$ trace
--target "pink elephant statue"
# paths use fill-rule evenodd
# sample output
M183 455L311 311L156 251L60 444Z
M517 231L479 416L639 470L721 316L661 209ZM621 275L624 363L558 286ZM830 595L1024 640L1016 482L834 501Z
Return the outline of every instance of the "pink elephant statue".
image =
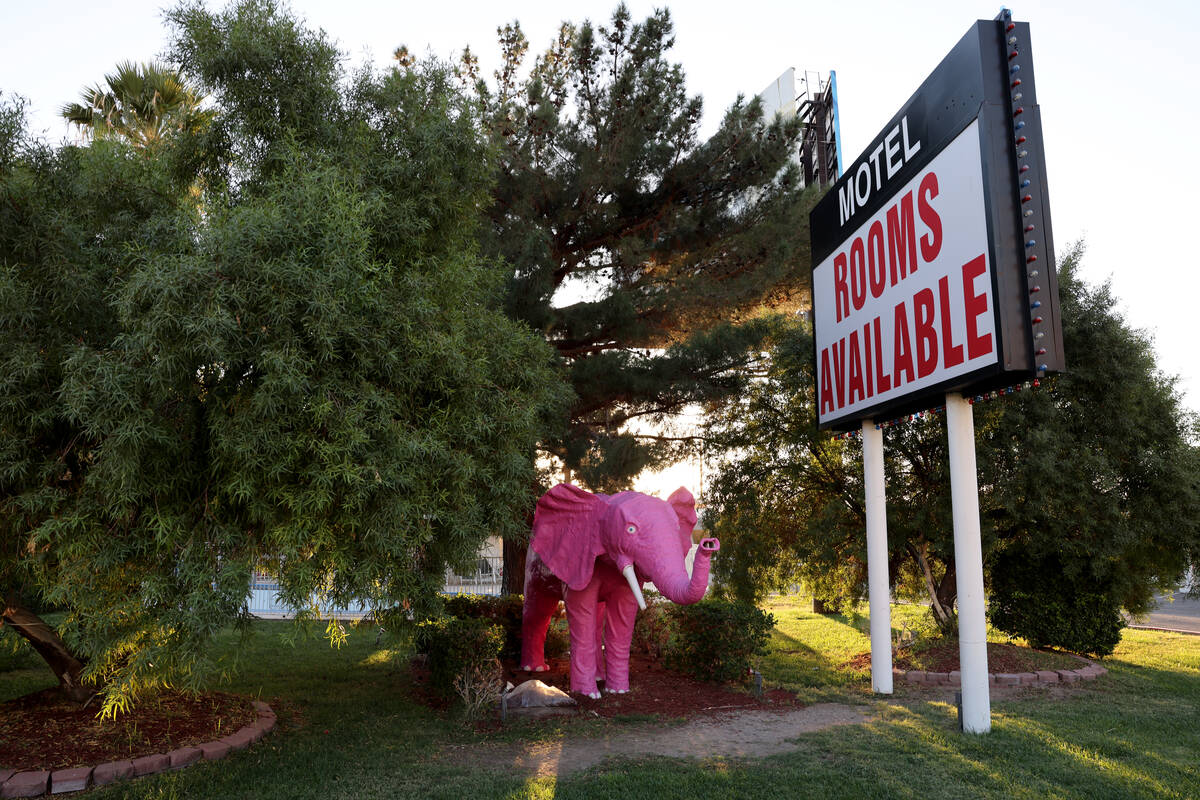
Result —
M569 631L571 690L599 699L597 680L605 680L605 690L622 694L629 690L629 654L637 610L646 608L641 585L650 580L667 599L680 604L697 603L707 591L711 556L720 546L716 538L702 540L689 577L684 561L692 545L692 532L697 519L693 495L682 486L666 500L629 490L614 495L592 494L570 484L559 484L546 493L537 504L526 566L522 632L522 669L533 671L545 671L544 647L547 628L560 600L565 600Z

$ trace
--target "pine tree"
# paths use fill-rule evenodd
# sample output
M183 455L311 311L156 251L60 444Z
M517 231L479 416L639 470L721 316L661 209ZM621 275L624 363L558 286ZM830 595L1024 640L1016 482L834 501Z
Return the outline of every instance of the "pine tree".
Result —
M606 26L564 24L556 41L520 76L529 45L516 22L499 29L503 60L492 84L478 80L478 65L469 51L464 56L463 73L474 79L500 162L483 248L506 261L513 272L505 295L508 314L542 334L557 352L576 397L561 433L543 444L582 484L606 492L625 488L639 472L675 460L687 442L632 432L630 421L664 422L692 404L716 402L734 395L743 386L738 370L754 357L767 327L758 319L766 308L793 308L807 297L807 215L798 172L791 160L799 130L796 120L764 120L759 101L736 100L711 138L700 141L701 99L687 94L683 69L668 59L674 40L670 14L662 9L636 25L622 4ZM564 301L571 288L587 287L595 299Z
M517 22L498 29L503 58L491 85L479 79L478 62L467 49L460 72L474 85L500 160L497 181L482 240L485 251L505 260L512 272L505 296L507 314L541 334L553 346L576 397L559 428L541 442L542 453L554 456L576 482L600 491L622 491L640 472L673 462L694 448L695 435L678 436L664 426L694 404L713 405L736 395L765 335L763 310L793 308L807 297L808 253L807 204L791 157L799 137L797 121L764 120L759 100L736 99L713 136L701 142L702 99L687 94L683 69L668 59L674 40L670 14L662 9L636 25L622 3L605 26L563 24L557 38L523 76L528 44ZM505 590L521 592L524 542L505 539Z
M165 683L195 686L214 668L207 646L212 634L244 614L253 569L275 572L285 601L304 609L314 596L338 605L357 598L402 620L435 611L446 568L470 564L487 535L521 529L533 473L533 449L561 391L549 347L501 311L502 272L478 255L476 231L491 169L476 115L447 68L428 62L400 72L343 74L337 49L268 0L247 0L217 14L187 5L172 11L174 61L216 100L211 125L144 153L117 139L55 150L27 138L18 107L5 106L0 119L0 581L7 591L2 625L49 649L65 689L80 699L101 690L106 714L122 710L140 691ZM44 604L66 610L66 621L51 631L33 613ZM201 205L189 189L200 179L207 186Z

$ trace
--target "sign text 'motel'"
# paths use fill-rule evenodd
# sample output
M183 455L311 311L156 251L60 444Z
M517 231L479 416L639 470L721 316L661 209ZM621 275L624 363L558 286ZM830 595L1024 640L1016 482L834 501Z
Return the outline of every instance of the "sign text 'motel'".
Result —
M860 161L852 180L846 183L838 190L839 210L839 224L843 225L853 217L856 209L866 205L872 192L882 190L885 181L890 181L899 172L905 161L911 161L920 150L921 144L919 140L910 143L907 115L901 120L871 152L867 161ZM872 167L875 180L872 184ZM881 158L884 167L881 171Z
M902 414L939 404L945 391L983 392L1064 366L1040 118L1030 52L1022 53L1019 79L1007 60L1005 22L980 20L966 34L812 211L814 331L819 422L823 428L850 429L862 420ZM1028 43L1028 24L1015 23L1015 36Z

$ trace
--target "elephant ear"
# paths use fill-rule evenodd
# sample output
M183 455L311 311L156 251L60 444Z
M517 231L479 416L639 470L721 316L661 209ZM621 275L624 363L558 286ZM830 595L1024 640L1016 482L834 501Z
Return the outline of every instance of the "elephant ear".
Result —
M591 580L596 559L603 551L599 535L601 513L606 505L602 498L569 484L559 484L546 493L537 503L530 546L555 575L574 590L583 589Z
M680 487L669 496L668 502L674 511L678 520L679 528L679 534L683 550L686 555L693 545L692 536L697 520L694 497L686 488Z

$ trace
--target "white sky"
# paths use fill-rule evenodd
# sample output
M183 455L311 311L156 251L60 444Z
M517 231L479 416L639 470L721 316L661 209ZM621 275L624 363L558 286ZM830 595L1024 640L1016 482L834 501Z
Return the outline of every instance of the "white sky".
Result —
M1088 240L1083 276L1094 283L1109 277L1130 323L1153 334L1162 370L1178 376L1188 406L1200 411L1200 316L1197 312L1196 188L1200 181L1194 146L1200 127L1200 52L1200 4L1165 0L1139 3L1073 0L1013 4L1014 19L1030 22L1044 132L1055 241L1060 251L1081 236ZM707 132L738 93L757 94L785 69L837 71L844 161L848 165L977 18L993 19L1001 4L971 0L872 0L861 2L680 2L670 5L676 26L674 58L685 66L689 92L704 95ZM158 0L24 2L0 0L0 91L29 98L32 127L56 141L69 135L56 110L123 60L148 60L161 53L167 40ZM408 0L296 0L291 6L311 24L329 32L355 64L369 58L386 65L395 46L404 43L415 53L451 57L469 43L488 73L497 64L496 26L519 18L535 52L547 47L561 19L607 21L616 2L419 2ZM634 0L628 3L636 20L663 4ZM698 483L685 467L673 484Z

